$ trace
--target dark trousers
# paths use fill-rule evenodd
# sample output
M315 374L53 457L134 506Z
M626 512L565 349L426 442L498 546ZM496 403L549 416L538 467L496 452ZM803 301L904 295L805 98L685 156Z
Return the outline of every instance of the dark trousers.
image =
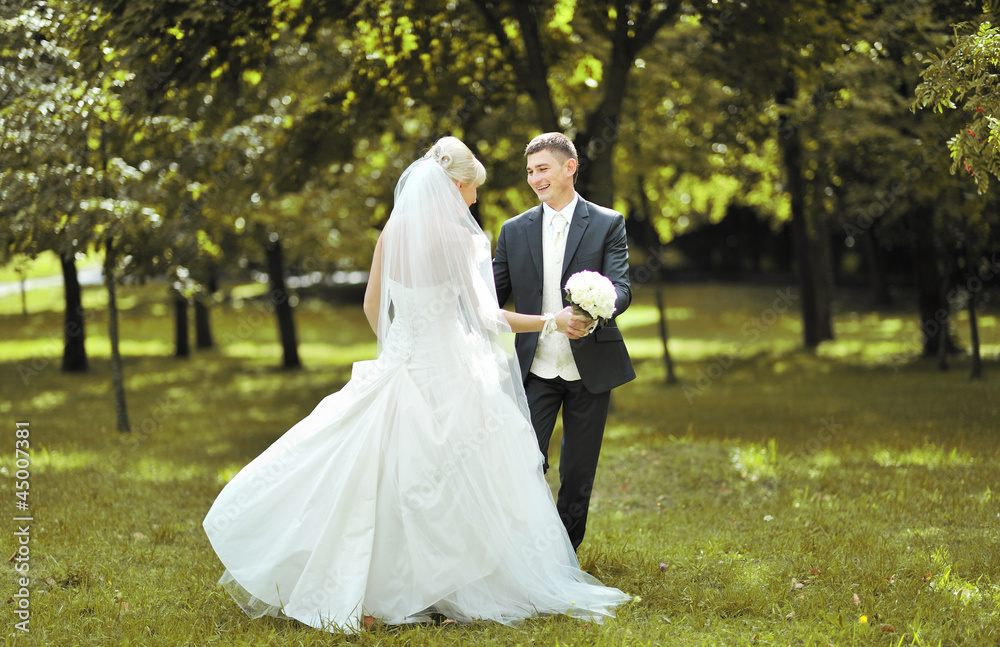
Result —
M548 455L549 445L560 406L563 413L563 432L559 465L560 486L557 498L557 509L575 550L579 547L584 537L590 499L597 467L610 400L610 392L594 394L586 390L581 380L567 381L561 378L545 379L529 373L525 382L525 388L533 425L544 460L545 471L549 468Z

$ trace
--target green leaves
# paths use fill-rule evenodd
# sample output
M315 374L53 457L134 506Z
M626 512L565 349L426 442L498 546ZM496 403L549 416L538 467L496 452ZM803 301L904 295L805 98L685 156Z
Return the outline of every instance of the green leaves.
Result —
M639 184L649 196L655 226L665 237L718 219L732 203L753 207L764 217L783 221L789 212L780 149L779 119L791 120L803 139L803 174L810 186L809 207L829 216L868 206L898 178L912 179L887 213L942 190L932 165L941 163L978 182L997 168L986 161L1000 138L990 83L962 84L963 75L988 71L997 31L984 20L960 32L980 39L965 59L945 52L922 59L914 54L943 42L943 22L933 22L930 0L906 4L853 0L832 6L802 1L660 3L484 0L456 3L445 0L211 2L204 0L165 3L146 0L43 1L68 19L26 29L19 13L35 3L4 4L4 48L30 52L17 69L16 105L5 108L0 161L22 173L0 175L0 210L37 222L47 213L78 210L81 200L125 199L161 215L155 232L148 219L136 221L153 233L148 243L178 245L173 256L215 254L193 234L200 231L227 256L247 253L238 243L283 220L295 221L297 234L281 236L292 252L337 230L338 247L323 258L365 266L372 226L384 222L400 168L444 132L462 135L485 161L491 178L483 191L480 214L487 230L532 201L523 184L523 144L541 128L559 128L575 136L592 159L608 203L627 211L637 209ZM920 84L914 96L945 118L960 117L948 150L932 109L922 117L905 112L919 70L947 82L939 92ZM101 130L108 156L141 171L141 179L125 175L125 166L101 172ZM786 79L794 79L801 91L776 101ZM50 54L54 62L47 77L31 64ZM231 224L242 217L244 237ZM28 34L47 34L42 44Z
M573 33L572 21L575 15L577 0L556 0L553 10L551 19L546 26L550 29L568 35Z
M254 70L245 70L242 75L243 80L251 87L256 87L260 82L262 78L261 72Z
M569 80L569 85L576 85L583 84L590 88L597 88L602 80L603 74L603 65L601 61L588 52L577 61L573 75Z
M948 143L952 160L951 171L971 177L980 193L986 193L990 184L990 176L1000 177L1000 131L997 120L1000 115L1000 89L996 82L996 68L1000 60L1000 30L990 21L991 15L988 11L979 20L957 24L948 50L927 54L928 64L921 74L922 82L917 86L911 109L928 108L939 114L961 110L968 120L964 128L953 136Z

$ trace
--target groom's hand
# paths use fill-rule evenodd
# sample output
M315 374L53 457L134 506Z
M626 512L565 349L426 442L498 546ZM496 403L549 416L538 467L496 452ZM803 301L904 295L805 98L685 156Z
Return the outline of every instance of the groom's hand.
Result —
M568 335L571 339L576 339L584 337L590 334L596 327L596 322L587 316L574 315L573 318Z
M574 314L572 306L567 306L556 315L555 320L557 325L556 330L566 335L571 339L578 339L587 335L591 330L594 322L590 318Z

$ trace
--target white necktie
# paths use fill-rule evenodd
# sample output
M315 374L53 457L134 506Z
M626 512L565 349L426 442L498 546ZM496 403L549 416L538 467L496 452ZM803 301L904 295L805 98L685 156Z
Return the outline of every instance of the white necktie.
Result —
M565 239L564 232L567 224L566 219L560 212L554 212L550 220L551 233L548 237L548 248L546 252L544 271L544 279L547 289L547 298L543 298L543 306L550 312L554 313L561 309L561 299L562 289L561 280L563 260L565 249Z
M565 216L559 212L555 212L552 216L551 221L551 225L553 233L552 238L552 247L555 252L555 256L559 259L561 265L562 258L565 249L564 240L564 235L567 223Z
M554 212L550 220L551 233L548 237L549 241L544 268L544 284L543 307L545 312L555 313L562 309L562 288L561 281L565 248L565 231L567 224L566 218L560 212Z

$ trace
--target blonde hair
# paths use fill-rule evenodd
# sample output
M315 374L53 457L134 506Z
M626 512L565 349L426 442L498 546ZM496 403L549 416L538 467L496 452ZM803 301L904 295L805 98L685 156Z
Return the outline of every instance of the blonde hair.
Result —
M471 184L480 185L486 180L486 171L482 164L462 141L452 136L446 136L438 140L424 156L437 162L452 179L464 184Z

